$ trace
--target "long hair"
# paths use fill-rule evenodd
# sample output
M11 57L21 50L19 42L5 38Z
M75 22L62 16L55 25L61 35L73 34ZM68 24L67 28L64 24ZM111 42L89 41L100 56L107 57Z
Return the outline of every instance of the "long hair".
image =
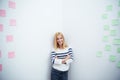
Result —
M57 43L57 36L60 35L61 35L63 39L63 43L62 47L64 50L67 46L67 45L65 41L64 35L60 32L56 32L54 38L54 46L55 50L59 48L59 45Z

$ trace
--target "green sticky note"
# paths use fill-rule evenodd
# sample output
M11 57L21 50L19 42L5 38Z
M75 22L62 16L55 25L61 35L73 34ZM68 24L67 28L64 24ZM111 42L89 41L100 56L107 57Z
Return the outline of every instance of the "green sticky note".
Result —
M120 39L114 39L113 42L113 44L117 44L120 45Z
M103 14L102 17L102 19L107 19L108 18L108 14Z
M118 18L120 18L120 10L118 13Z
M110 30L110 34L111 36L115 36L116 34L116 30Z
M120 53L120 48L117 48L117 53Z
M104 42L108 42L109 38L108 36L103 36L103 40Z
M115 62L116 60L116 56L112 55L110 55L109 58L110 61Z
M109 25L104 25L104 30L109 30L110 29Z
M96 55L98 57L102 57L102 51L98 51Z
M111 51L111 45L106 45L105 47L105 51Z
M120 68L120 61L117 63L117 67Z
M120 0L119 0L118 5L120 8Z
M113 7L112 5L109 5L106 7L106 11L112 11Z
M120 23L119 19L113 19L112 22L112 26L118 26Z

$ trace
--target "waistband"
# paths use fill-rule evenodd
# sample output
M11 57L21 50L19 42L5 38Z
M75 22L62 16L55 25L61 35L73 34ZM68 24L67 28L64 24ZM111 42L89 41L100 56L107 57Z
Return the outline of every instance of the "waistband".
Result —
M69 72L67 71L60 71L56 69L52 68L52 71L59 72Z

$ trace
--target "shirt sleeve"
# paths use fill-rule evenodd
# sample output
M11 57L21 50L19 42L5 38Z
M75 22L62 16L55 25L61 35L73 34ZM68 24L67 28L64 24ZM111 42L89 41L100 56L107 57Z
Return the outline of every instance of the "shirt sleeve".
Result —
M69 63L73 62L73 59L68 59L66 62L66 64L71 64Z
M55 59L56 54L55 51L52 51L51 54L51 60L53 64L62 64L62 59Z
M71 64L69 63L73 62L73 52L72 48L69 48L68 50L70 57L71 58L66 61L66 64Z
M54 65L55 57L56 55L54 51L52 51L51 54L51 60Z

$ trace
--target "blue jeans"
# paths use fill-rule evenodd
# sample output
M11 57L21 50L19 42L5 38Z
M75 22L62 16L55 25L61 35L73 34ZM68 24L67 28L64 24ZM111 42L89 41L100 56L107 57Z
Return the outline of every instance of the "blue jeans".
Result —
M52 68L51 73L51 80L68 80L68 71L59 71L55 69Z

